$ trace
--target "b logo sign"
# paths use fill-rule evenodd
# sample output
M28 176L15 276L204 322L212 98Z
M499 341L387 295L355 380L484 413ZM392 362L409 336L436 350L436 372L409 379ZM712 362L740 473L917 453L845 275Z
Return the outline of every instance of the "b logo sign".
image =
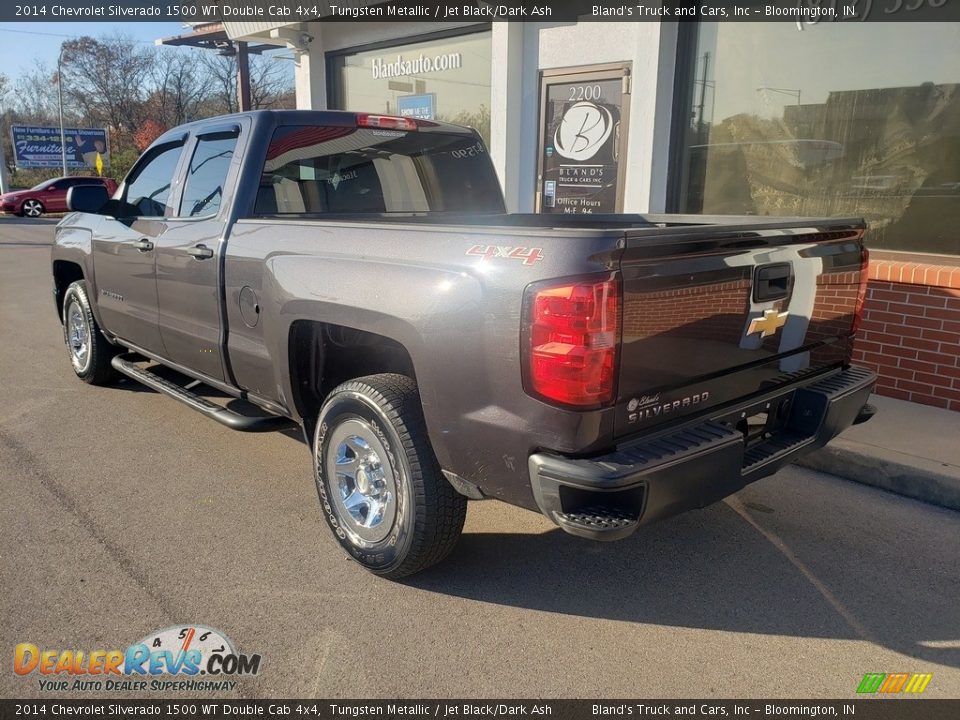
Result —
M555 131L554 142L557 153L565 158L576 161L588 160L596 154L610 136L614 125L611 113L605 108L586 101L576 103L567 109Z

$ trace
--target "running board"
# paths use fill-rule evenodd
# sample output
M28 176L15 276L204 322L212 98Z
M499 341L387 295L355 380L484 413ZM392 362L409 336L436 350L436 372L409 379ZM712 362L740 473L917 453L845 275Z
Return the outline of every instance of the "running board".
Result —
M294 427L295 423L287 418L275 415L253 416L243 415L209 401L193 392L134 364L124 355L118 355L112 359L111 364L119 372L156 391L178 400L211 419L234 430L246 432L269 432Z

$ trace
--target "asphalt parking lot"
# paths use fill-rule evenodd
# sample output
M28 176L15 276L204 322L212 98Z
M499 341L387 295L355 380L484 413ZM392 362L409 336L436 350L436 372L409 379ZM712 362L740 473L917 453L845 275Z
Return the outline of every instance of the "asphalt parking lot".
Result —
M120 649L156 629L195 622L221 629L245 652L262 654L261 674L240 682L232 697L851 697L865 672L933 672L926 696L960 698L960 515L801 468L788 468L715 506L648 527L620 544L597 544L568 536L535 514L492 502L471 504L464 536L449 561L400 584L377 579L348 561L331 539L320 515L306 446L293 434L248 435L232 432L167 398L125 382L112 388L91 388L73 377L53 308L48 260L54 222L2 218L0 226L0 690L4 697L41 697L36 675L22 678L11 672L12 648L23 641L47 648Z

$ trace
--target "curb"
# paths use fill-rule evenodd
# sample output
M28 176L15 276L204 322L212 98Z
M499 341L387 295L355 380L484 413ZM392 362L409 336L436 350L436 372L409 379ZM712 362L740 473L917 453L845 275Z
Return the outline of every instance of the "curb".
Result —
M882 448L836 437L829 445L796 461L797 465L857 482L948 509L960 510L960 467L948 465Z

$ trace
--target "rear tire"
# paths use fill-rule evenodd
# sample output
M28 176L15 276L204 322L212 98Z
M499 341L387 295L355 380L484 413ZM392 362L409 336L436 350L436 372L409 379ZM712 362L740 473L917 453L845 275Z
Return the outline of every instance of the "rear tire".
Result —
M85 283L83 280L72 283L65 291L63 303L63 322L64 338L74 371L81 380L91 385L109 385L116 377L116 372L110 363L119 350L107 341L98 326L91 310Z
M343 383L331 392L319 413L313 444L315 477L325 518L338 542L354 560L376 574L393 580L410 575L442 561L455 546L464 525L467 502L444 478L429 442L416 385L411 378L394 374L376 374Z

